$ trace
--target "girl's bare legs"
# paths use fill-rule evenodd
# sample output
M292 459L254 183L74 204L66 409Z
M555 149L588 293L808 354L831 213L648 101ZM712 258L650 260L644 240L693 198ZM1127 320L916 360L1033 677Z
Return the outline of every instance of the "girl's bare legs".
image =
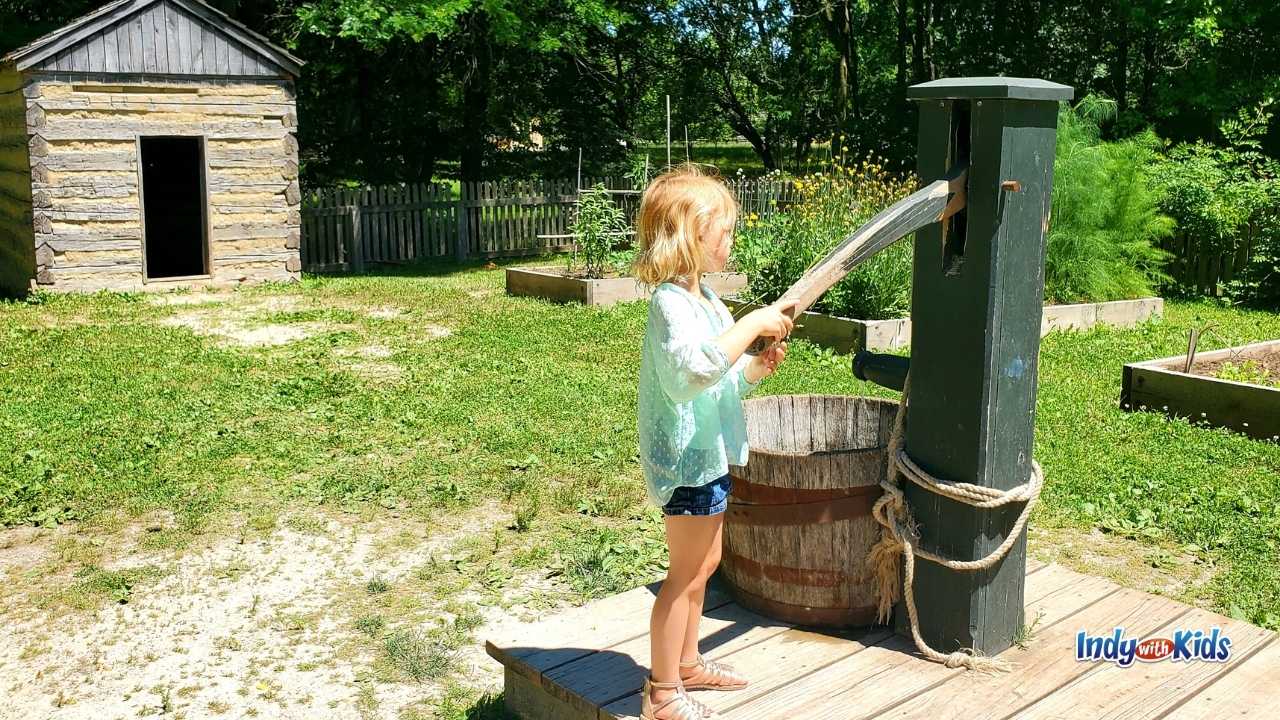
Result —
M708 555L703 566L703 576L695 595L691 596L687 625L679 662L693 662L698 655L699 627L703 612L706 589L709 579L720 562L722 543L723 513L710 517L719 519L716 523L716 531L711 543ZM697 668L685 668L686 674L691 677L699 672Z
M670 560L668 573L655 600L651 618L650 634L651 644L651 676L656 681L666 683L680 681L679 662L686 651L692 632L692 656L696 656L697 636L697 620L700 616L706 583L718 563L723 513L709 516L665 516L665 523ZM656 705L674 694L676 690L652 688L650 697Z

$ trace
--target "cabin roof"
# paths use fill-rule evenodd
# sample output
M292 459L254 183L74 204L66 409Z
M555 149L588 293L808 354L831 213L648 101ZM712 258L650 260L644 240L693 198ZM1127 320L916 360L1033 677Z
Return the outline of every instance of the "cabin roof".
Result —
M194 75L258 76L277 74L297 75L304 62L234 19L199 0L117 0L81 17L67 25L5 55L1 62L14 65L17 70L34 70Z

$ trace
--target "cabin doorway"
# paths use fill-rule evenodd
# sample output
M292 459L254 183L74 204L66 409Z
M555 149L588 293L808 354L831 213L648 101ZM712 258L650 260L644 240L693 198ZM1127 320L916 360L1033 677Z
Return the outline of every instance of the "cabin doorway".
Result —
M205 179L204 141L202 137L140 137L139 141L144 229L145 271L147 279L161 279L208 275L207 214Z

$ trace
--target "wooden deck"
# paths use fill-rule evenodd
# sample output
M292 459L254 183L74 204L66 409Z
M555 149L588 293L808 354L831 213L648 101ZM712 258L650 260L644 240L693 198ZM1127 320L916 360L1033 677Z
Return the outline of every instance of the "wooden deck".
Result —
M895 718L929 720L952 718L1170 718L1175 720L1280 717L1280 635L1164 598L1124 588L1106 580L1031 561L1027 577L1026 602L1028 621L1040 618L1027 649L1013 648L1001 655L1018 666L1008 675L989 677L946 668L917 656L912 643L882 628L847 634L808 631L764 618L738 606L714 580L704 605L701 649L708 657L732 663L752 680L750 688L734 692L695 691L694 695L730 720ZM489 654L504 665L507 707L526 720L625 720L639 717L639 692L649 665L648 620L658 582L559 614L539 623L503 627L485 644ZM1120 625L1129 637L1148 637L1181 629L1221 628L1233 642L1227 663L1158 661L1122 668L1110 663L1076 662L1074 655L1075 634L1080 630L1103 635Z

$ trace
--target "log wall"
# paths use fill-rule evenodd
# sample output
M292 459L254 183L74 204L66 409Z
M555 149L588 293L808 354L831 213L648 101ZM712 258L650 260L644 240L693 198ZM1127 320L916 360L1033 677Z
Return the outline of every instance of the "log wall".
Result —
M26 291L34 274L35 263L32 233L32 215L30 173L27 153L26 114L21 75L9 68L0 69L0 294L19 295Z
M143 231L137 137L141 135L192 135L205 137L210 241L210 278L201 284L227 285L250 280L295 280L299 272L300 224L295 102L291 84L281 80L199 81L116 75L107 80L64 74L36 74L27 91L26 122L30 140L33 211L39 282L61 289L143 289Z

